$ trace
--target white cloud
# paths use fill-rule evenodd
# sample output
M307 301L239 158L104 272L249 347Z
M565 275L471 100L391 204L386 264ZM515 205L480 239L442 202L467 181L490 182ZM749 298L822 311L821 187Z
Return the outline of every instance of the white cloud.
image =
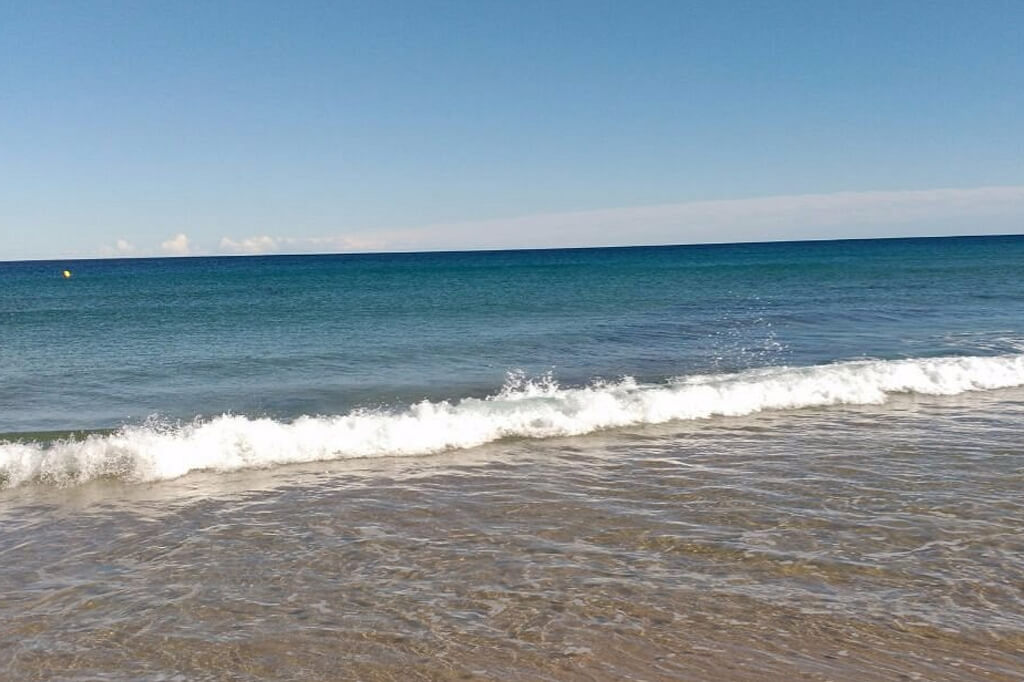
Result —
M132 243L125 239L117 239L113 246L106 245L100 248L101 255L105 257L122 257L134 255L137 249Z
M280 251L280 246L281 240L270 236L264 235L246 238L236 241L226 237L221 238L219 247L221 252L232 254L255 254L272 253Z
M299 238L258 236L237 240L222 238L219 249L225 253L280 253L406 250L534 248L644 244L672 244L784 240L1024 232L1024 186L898 191L847 192L706 201L535 215L514 218L427 225L421 227L351 233L341 236Z
M369 236L357 237L341 236L319 237L276 237L265 235L259 235L236 240L225 236L220 240L219 249L220 253L252 255L276 253L323 253L379 250L388 246L386 241Z
M1024 231L1024 186L963 189L943 189L916 191L853 192L813 195L793 195L746 199L706 201L552 214L434 226L394 233L397 242L420 243L427 236L441 248L451 248L460 243L480 248L539 247L644 244L666 244L925 235L951 233L985 233L985 225L973 222L977 219L1012 216L1018 218L1015 231Z
M175 255L179 256L188 255L191 251L189 239L184 233L178 233L177 235L161 243L160 247L162 252L169 255Z

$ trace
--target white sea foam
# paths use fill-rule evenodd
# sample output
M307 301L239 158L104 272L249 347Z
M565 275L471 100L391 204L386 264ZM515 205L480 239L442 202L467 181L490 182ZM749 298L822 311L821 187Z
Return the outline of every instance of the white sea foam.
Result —
M535 438L578 435L615 427L748 414L762 411L848 404L883 403L890 393L943 395L1024 385L1024 354L987 357L954 357L884 361L859 361L798 368L767 368L734 374L680 377L662 384L640 384L630 379L575 388L561 388L550 377L535 382L514 375L501 391L487 399L467 398L454 402L421 402L399 411L356 411L340 416L308 416L289 421L226 415L207 420L173 425L154 423L124 427L115 433L47 443L0 442L0 487L32 482L65 485L102 477L117 477L136 482L175 478L194 470L228 470L331 459L428 454L475 446L508 437Z

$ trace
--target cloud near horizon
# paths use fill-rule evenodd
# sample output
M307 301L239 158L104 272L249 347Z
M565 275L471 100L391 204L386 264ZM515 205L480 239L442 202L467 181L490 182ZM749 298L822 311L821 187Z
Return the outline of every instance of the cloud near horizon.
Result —
M132 243L122 238L117 240L113 246L106 245L100 248L101 255L108 257L127 257L136 254L136 248Z
M173 237L161 243L160 248L163 253L167 255L181 256L190 255L191 251L191 247L189 239L184 233L178 233Z
M379 239L341 236L327 237L309 237L299 238L259 235L236 240L223 236L219 243L219 252L223 254L244 255L253 255L279 253L338 252L351 251L369 251L387 248L387 242Z
M646 244L669 244L944 235L1024 232L1024 186L1010 186L899 191L846 192L707 201L532 215L521 217L426 225L419 227L369 231L322 237L279 237L259 235L237 239L223 237L218 245L220 254L262 254L285 253L583 247ZM977 225L973 220L995 220L992 224Z

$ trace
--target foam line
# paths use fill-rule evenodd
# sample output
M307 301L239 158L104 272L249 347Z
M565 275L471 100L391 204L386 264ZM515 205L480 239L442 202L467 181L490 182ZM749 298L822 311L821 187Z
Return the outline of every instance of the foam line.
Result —
M549 378L531 381L514 374L498 394L482 399L466 398L452 402L421 402L401 410L359 410L337 416L306 416L290 421L229 415L183 424L148 423L123 427L115 432L47 443L0 442L0 486L9 487L32 482L64 486L100 477L115 477L130 481L149 481L175 478L195 470L229 470L344 458L420 455L476 446L507 437L536 438L579 435L613 427L750 414L763 411L847 404L883 403L891 393L946 395L1024 385L1024 354L987 357L952 357L882 361L857 361L807 367L758 369L735 374L679 377L662 384L639 384L631 379L565 389Z

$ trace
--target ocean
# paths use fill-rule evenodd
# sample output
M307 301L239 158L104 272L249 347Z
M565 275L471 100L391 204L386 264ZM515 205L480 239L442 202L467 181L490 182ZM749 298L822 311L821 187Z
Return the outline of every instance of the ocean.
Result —
M628 679L1024 680L1024 237L972 237L520 251L0 262L0 678L16 680Z

